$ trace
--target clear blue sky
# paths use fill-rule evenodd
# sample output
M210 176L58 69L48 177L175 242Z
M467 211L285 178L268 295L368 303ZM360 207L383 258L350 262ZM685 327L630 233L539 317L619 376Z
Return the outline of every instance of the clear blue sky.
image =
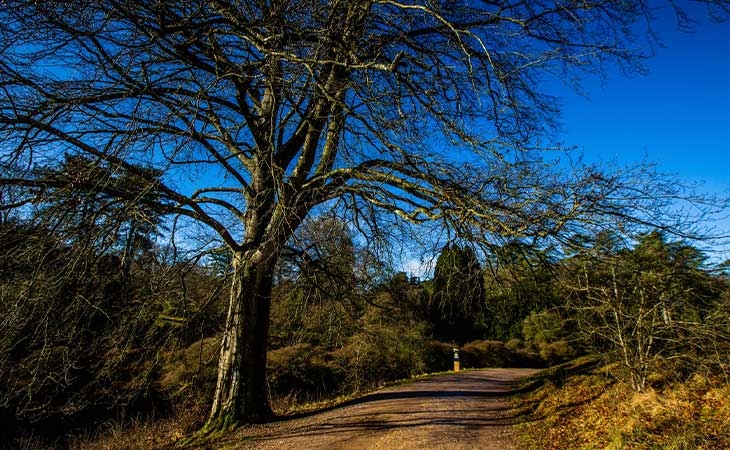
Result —
M654 28L663 46L655 46L653 57L646 61L647 74L629 77L617 70L606 74L606 78L585 78L582 87L587 98L566 87L558 86L553 93L563 100L561 120L564 129L559 141L566 146L576 146L587 162L612 162L628 164L646 161L657 163L659 172L675 174L677 179L689 184L697 183L697 191L715 195L730 196L730 22L718 23L709 19L701 6L689 10L697 21L691 33L678 30L675 13L667 7L657 12ZM403 262L404 271L426 277L432 268L414 258ZM711 259L717 261L730 260L730 247L726 245L715 246ZM725 219L713 224L717 232L730 235L730 211L725 211ZM690 2L678 2L683 6Z
M697 21L691 33L679 31L673 11L667 8L659 12L654 27L663 46L655 48L655 55L645 63L648 75L627 77L618 71L609 73L606 79L586 79L583 86L588 98L567 89L556 92L564 99L562 121L564 130L561 141L566 145L575 145L588 162L611 161L629 164L645 160L656 163L659 171L676 175L677 179L690 184L696 183L698 192L730 197L730 22L718 23L710 20L701 8L692 9ZM730 211L724 211L712 225L718 234L730 235ZM714 245L714 260L730 259L730 244Z
M705 17L696 25L693 34L679 31L672 11L667 8L657 17L656 30L665 47L657 47L655 56L646 62L649 73L645 76L627 77L618 72L609 73L607 80L590 79L583 85L590 98L582 97L568 90L558 94L564 98L563 121L564 128L563 141L566 145L576 145L589 161L614 159L620 162L636 162L646 159L658 163L660 171L675 173L683 180L705 183L703 189L715 193L730 193L730 23L715 23ZM694 10L701 15L702 10Z

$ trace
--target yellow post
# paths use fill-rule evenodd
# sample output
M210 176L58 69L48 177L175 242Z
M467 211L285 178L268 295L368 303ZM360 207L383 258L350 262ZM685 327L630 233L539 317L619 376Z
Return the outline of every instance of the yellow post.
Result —
M459 350L456 346L453 349L453 361L454 367L453 371L455 372L459 372L460 368L459 355Z

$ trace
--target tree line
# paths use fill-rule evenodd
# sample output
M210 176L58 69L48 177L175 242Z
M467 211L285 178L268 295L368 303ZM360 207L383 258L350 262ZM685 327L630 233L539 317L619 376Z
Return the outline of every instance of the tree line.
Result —
M628 241L604 232L561 254L511 241L483 259L469 245L454 243L441 248L432 279L420 280L395 271L354 240L352 230L338 217L326 216L306 221L295 240L299 248L277 266L273 282L270 338L267 347L267 384L275 404L319 400L374 388L388 381L451 368L453 347L461 348L462 365L467 367L508 366L546 367L583 355L597 355L620 366L614 373L640 391L647 387L650 373L663 373L666 379L683 379L696 372L726 375L730 343L730 275L725 264L710 264L701 250L655 230ZM231 258L185 259L167 247L154 244L154 225L134 237L134 244L109 246L98 240L89 247L94 228L108 226L107 220L64 228L42 220L9 219L2 223L1 281L2 335L0 342L0 410L8 433L28 431L55 436L121 415L169 414L186 407L206 405L216 383L216 353L223 329Z

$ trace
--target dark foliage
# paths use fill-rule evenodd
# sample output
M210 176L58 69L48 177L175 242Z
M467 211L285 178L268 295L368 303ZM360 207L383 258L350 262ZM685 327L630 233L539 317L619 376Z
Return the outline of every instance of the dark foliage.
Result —
M443 249L436 262L433 283L433 293L427 308L427 316L433 327L434 338L447 342L452 341L461 344L479 337L480 333L479 320L482 316L484 305L484 285L482 269L473 250L468 247L461 247L455 244Z
M199 332L214 332L211 310L202 311L205 289L216 284L213 278L174 267L164 267L148 258L131 264L123 262L122 253L103 252L46 227L13 221L3 224L0 233L2 237L0 294L0 414L13 419L3 422L6 433L29 428L37 435L60 436L72 430L85 428L109 419L163 413L171 406L156 384L166 352L199 338ZM185 306L187 294L197 289L196 300L187 299L188 307L198 306L182 318L174 318L170 305Z

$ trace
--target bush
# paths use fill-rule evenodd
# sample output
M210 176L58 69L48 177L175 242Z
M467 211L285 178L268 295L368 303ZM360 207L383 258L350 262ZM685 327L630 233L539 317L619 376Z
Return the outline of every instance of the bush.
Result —
M384 324L372 327L351 337L346 346L336 352L339 363L347 375L345 381L346 389L356 391L373 388L386 382L410 377L422 373L426 370L425 358L427 346L422 330L416 326L407 326L403 324Z
M572 347L565 341L559 341L548 343L543 343L539 344L539 354L541 359L546 362L548 366L559 364L566 362L574 358L576 353Z
M13 435L31 434L52 439L76 432L91 432L97 426L109 420L166 414L170 411L169 394L176 392L160 382L166 372L165 363L178 349L215 332L221 323L218 301L222 294L221 289L209 289L217 280L201 267L185 263L168 263L149 254L126 259L113 247L100 247L88 236L65 235L56 228L4 223L0 227L0 377L0 442L9 441Z
M483 341L473 341L466 344L461 348L460 355L461 363L462 367L467 368L502 367L512 366L511 351L500 341L491 341L485 340Z
M158 352L165 344L170 331L155 324L156 309L153 302L149 301L143 288L135 279L126 280L115 258L108 257L82 262L85 266L77 273L67 273L65 268L41 267L42 274L33 280L20 273L14 274L14 278L1 286L0 315L7 318L0 326L0 399L20 427L27 426L41 434L60 435L72 428L83 426L119 415L140 413L165 406L152 384L159 368L157 362ZM67 263L64 256L58 264Z
M519 347L520 341L516 340L512 340L507 344L500 341L480 340L482 341L475 341L465 344L460 350L461 367L466 368L507 367L543 367L544 363L537 354L531 351L527 348Z
M557 313L550 311L543 311L539 312L533 311L523 320L522 331L525 341L536 343L546 343L555 341L561 339L565 333L565 322Z
M192 404L208 404L214 393L217 374L217 363L220 340L217 336L203 339L190 345L184 349L168 354L166 363L162 369L157 384L162 393L173 402L183 408L187 408Z
M531 352L537 353L542 360L549 366L562 363L568 361L576 356L576 351L567 341L566 322L556 312L550 311L537 312L533 311L523 320L523 333L526 349Z
M438 372L452 370L453 366L453 345L438 341L434 340L428 342L424 356L424 362L426 366L428 372Z
M270 393L273 397L295 397L309 399L313 399L336 392L340 387L342 379L340 372L330 356L320 348L307 344L298 344L274 350L269 352L267 368Z

